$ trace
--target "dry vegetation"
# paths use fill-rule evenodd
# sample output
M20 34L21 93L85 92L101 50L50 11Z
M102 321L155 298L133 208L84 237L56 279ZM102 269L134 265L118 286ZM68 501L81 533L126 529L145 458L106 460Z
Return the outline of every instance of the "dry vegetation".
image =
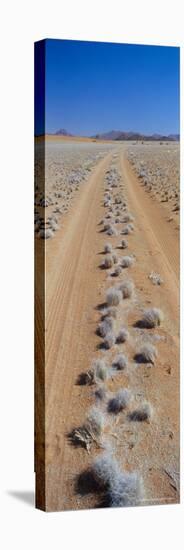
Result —
M180 209L179 200L179 144L174 142L169 142L167 143L144 143L144 145L139 144L129 147L128 152L128 158L140 181L148 193L162 203L167 207L172 217L177 217Z
M157 492L159 481L154 487L154 478L150 483L150 472L156 466L158 472L162 467L162 448L157 459L157 447L169 444L163 443L168 421L168 409L164 419L159 416L160 411L159 390L163 391L166 380L161 377L162 385L157 387L157 369L162 363L165 377L167 372L164 357L169 332L168 325L168 312L162 312L162 298L163 280L156 270L146 275L141 263L137 243L141 244L142 235L136 241L139 224L134 211L130 212L126 180L120 168L119 153L115 153L104 176L104 192L101 198L101 213L96 226L96 231L100 238L100 243L94 255L95 274L98 281L99 303L92 304L93 318L89 325L90 332L93 336L93 346L89 362L82 367L87 369L80 373L79 384L84 386L78 394L75 403L79 409L81 404L83 419L80 426L74 428L69 435L72 444L83 448L81 452L91 455L88 465L97 484L98 504L101 492L108 506L124 506L139 505L145 501L160 501ZM52 181L44 207L48 213L46 225L53 235L60 225L61 218L69 208L73 197L82 183L86 182L90 173L96 162L108 152L107 145L95 145L93 152L88 143L77 148L68 144L61 162L57 148L49 151L47 161L47 181ZM178 156L177 145L161 146L148 144L143 146L128 144L128 155L130 161L147 190L156 195L160 201L163 190L168 198L166 182L168 169L164 178L163 174L168 158L170 168ZM146 284L148 279L152 281L151 296L146 294ZM39 236L46 228L40 226L38 217L35 221ZM172 205L177 198L173 192L172 199L168 199ZM38 211L41 198L38 194L36 206ZM106 452L99 452L100 447L110 449ZM122 255L122 250L128 248L128 255ZM90 403L90 409L85 411L85 403ZM156 342L163 347L158 353ZM82 455L77 455L77 459L82 464ZM150 449L153 449L154 456L150 456ZM74 422L76 411L71 415ZM162 159L161 170L157 168ZM154 387L152 404L152 383ZM170 177L169 190L172 187ZM123 240L120 235L127 235ZM177 177L177 169L173 173ZM86 265L86 279L88 273Z

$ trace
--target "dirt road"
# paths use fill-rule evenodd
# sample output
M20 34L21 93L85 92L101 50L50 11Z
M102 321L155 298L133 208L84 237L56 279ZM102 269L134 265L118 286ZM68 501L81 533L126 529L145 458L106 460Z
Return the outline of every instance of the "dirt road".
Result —
M71 446L67 436L73 428L83 423L87 409L95 401L91 387L77 385L78 375L90 367L91 359L97 356L98 338L95 333L99 315L97 306L103 302L106 285L106 273L99 269L104 243L108 240L100 228L99 222L104 216L104 209L103 205L105 172L110 164L112 156L110 153L95 169L88 182L81 190L65 220L64 224L53 239L46 241L46 375L45 379L46 395L46 510L79 509L97 505L97 497L77 490L76 481L78 474L90 464L91 458L83 448ZM131 274L137 290L137 307L129 313L128 322L132 336L137 334L133 326L141 309L150 303L163 309L165 316L165 323L160 344L160 359L156 372L150 372L148 378L144 371L134 373L132 382L136 389L144 390L157 410L157 422L144 439L141 425L140 430L140 443L135 452L127 456L127 465L142 470L147 469L147 494L148 502L164 500L164 502L176 501L176 491L169 485L169 477L162 472L162 465L166 463L169 472L178 467L179 441L178 437L179 397L178 350L178 283L179 255L176 228L167 222L166 215L161 208L148 197L131 171L124 150L120 153L118 161L125 187L130 210L135 217L136 232L130 237L129 252L136 254L136 267ZM147 276L153 270L159 272L165 281L161 287L152 285ZM113 245L117 246L119 239L115 238Z

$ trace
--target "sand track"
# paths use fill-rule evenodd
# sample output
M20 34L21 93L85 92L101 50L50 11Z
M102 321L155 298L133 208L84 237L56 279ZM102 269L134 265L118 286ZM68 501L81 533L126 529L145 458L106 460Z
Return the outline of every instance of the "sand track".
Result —
M96 230L99 219L103 214L102 205L104 172L110 161L112 155L108 155L99 164L80 193L71 212L68 217L64 228L59 231L54 239L46 243L47 250L46 255L49 259L47 270L46 331L46 417L47 479L47 498L46 509L61 509L76 506L69 497L66 479L68 480L68 473L76 470L71 463L73 456L73 450L69 447L66 436L76 421L80 422L84 418L82 398L72 411L72 394L79 393L75 386L77 377L81 370L85 370L94 348L91 326L93 309L98 300L98 284L94 262L94 257L98 266L99 259L97 255L99 248L100 237Z
M91 360L95 353L99 342L95 333L98 314L95 308L104 298L106 274L98 269L104 244L104 233L100 232L99 220L104 216L103 200L104 192L104 176L113 155L108 154L98 165L76 199L72 209L68 214L64 225L52 240L46 242L46 271L47 275L46 318L46 485L47 496L45 510L77 509L95 506L95 497L82 498L75 491L75 481L78 474L90 464L90 458L82 448L74 448L68 443L67 435L72 429L83 422L86 411L93 401L92 389L76 385L78 375L89 368ZM139 267L135 274L135 283L139 293L143 290L143 305L150 302L157 306L161 300L166 316L166 329L169 338L172 333L173 356L177 363L178 345L178 285L179 253L176 236L176 228L167 222L166 214L160 206L147 196L132 171L126 157L126 151L120 155L120 164L130 209L136 219L136 232L130 239L130 251L136 253ZM171 419L169 427L173 432L178 430L178 409L177 396L179 377L177 367L173 373L173 377L168 387L163 387L163 365L157 373L158 379L153 381L153 398L158 384L159 388L157 398L162 408L162 414L167 416L167 407L171 400ZM153 287L147 277L152 269L159 271L167 283L161 288ZM154 472L150 476L150 488L153 484L158 488L160 481L159 475ZM162 456L167 458L167 440L161 450ZM177 448L178 440L176 435L170 454ZM150 381L141 380L139 384L146 383L150 393ZM173 494L166 491L166 498L174 500ZM143 451L152 452L151 443ZM163 364L169 361L169 353L166 354ZM150 493L150 501L156 494L156 490Z
M179 306L179 294L178 290L179 284L179 246L178 233L175 225L171 226L168 222L168 217L163 207L147 195L132 170L126 158L126 152L121 159L122 172L124 175L126 183L127 195L130 207L135 214L138 224L138 231L137 240L141 239L145 247L145 252L149 251L150 256L154 256L154 260L159 272L161 270L163 277L167 284L169 305L174 319L176 314L176 310Z

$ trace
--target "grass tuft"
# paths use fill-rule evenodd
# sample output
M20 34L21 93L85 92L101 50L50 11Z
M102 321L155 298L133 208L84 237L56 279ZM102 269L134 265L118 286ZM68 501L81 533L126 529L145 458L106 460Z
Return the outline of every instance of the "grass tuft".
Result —
M121 265L123 268L127 268L132 266L134 262L134 258L131 256L124 256L121 260Z
M118 344L123 343L129 338L129 333L126 328L121 328L117 336L116 341Z
M112 317L108 316L101 322L99 324L97 328L97 334L103 338L106 336L107 336L108 332L114 329L114 319Z
M114 359L112 365L112 367L117 369L118 370L122 370L126 368L128 364L128 362L127 357L123 354L118 354Z
M104 252L105 254L110 253L111 254L113 249L111 244L110 243L106 243L104 247Z
M108 411L112 413L116 413L120 412L128 406L130 402L131 398L131 391L126 388L124 389L122 389L118 390L115 396L109 400L108 405Z
M124 238L121 242L121 245L123 249L124 249L128 247L128 241L125 239Z
M151 405L147 402L144 402L140 407L132 412L129 416L130 420L135 421L141 421L139 422L145 421L150 422L152 418L153 414L153 410Z
M157 350L152 344L148 343L147 343L139 349L135 356L135 360L139 363L150 363L154 364L158 353Z
M154 328L160 325L163 320L163 314L161 310L157 308L151 308L146 310L145 309L143 317L141 321L141 326L144 328Z
M112 331L109 331L105 338L104 339L104 347L107 349L111 349L114 345L116 341L115 335L114 335Z
M106 297L107 305L110 306L118 306L122 299L122 293L116 288L112 287L108 289L106 293Z
M122 298L124 299L131 298L132 295L134 290L134 285L132 281L127 279L128 280L124 280L118 287L122 294Z
M93 361L92 365L92 369L94 382L98 383L99 382L103 382L107 380L109 376L109 370L104 360L100 359L97 359Z

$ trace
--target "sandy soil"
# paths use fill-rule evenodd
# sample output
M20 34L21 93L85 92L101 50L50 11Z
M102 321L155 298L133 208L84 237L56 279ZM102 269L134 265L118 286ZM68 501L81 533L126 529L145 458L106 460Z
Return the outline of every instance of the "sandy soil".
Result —
M68 436L74 428L81 426L91 405L97 404L107 417L102 446L111 448L124 470L140 472L144 482L145 494L142 504L179 502L179 335L178 321L179 295L178 286L179 254L177 221L168 222L168 215L162 203L155 205L154 198L145 192L127 160L127 143L107 152L92 170L86 184L80 187L54 237L45 241L46 251L46 374L45 378L46 398L46 496L45 509L49 511L100 507L104 496L94 489L87 473L96 454L103 451L93 444L89 455L84 447L73 445ZM95 397L95 386L78 385L79 376L89 369L94 358L103 357L111 365L114 356L123 350L129 359L128 368L112 376L106 384L107 400L121 387L129 387L133 397L129 410L116 416L107 413L107 401L98 404ZM123 344L115 345L109 350L104 350L95 329L101 317L107 288L116 285L128 277L135 283L135 292L131 300L124 300L118 308L118 317L116 321L116 332L123 325L129 330L129 340ZM135 229L127 237L129 249L121 250L120 243L123 237L120 233L125 225L122 220L122 212L116 227L118 236L107 236L101 221L110 209L104 208L104 193L107 188L107 172L109 168L116 170L119 175L118 187L110 189L113 219L117 193L125 198L128 210L135 218ZM103 251L105 242L111 242L120 262L123 255L134 255L134 266L125 270L117 277L113 277L113 269L99 269L104 257ZM147 330L135 325L141 317L145 307L161 307L164 314L164 322L159 328ZM155 365L136 364L134 355L143 342L150 342L157 346L158 354ZM153 417L150 423L130 421L130 414L145 398L153 407ZM157 286L148 278L151 272L159 274L164 282ZM42 239L37 239L38 253L43 245ZM39 480L37 486L40 491Z
M143 145L138 143L129 147L128 150L128 159L138 177L139 181L144 187L146 192L159 202L163 204L168 214L169 221L175 220L179 225L179 213L180 209L179 198L179 181L180 165L179 142L160 142L150 143L145 141Z

